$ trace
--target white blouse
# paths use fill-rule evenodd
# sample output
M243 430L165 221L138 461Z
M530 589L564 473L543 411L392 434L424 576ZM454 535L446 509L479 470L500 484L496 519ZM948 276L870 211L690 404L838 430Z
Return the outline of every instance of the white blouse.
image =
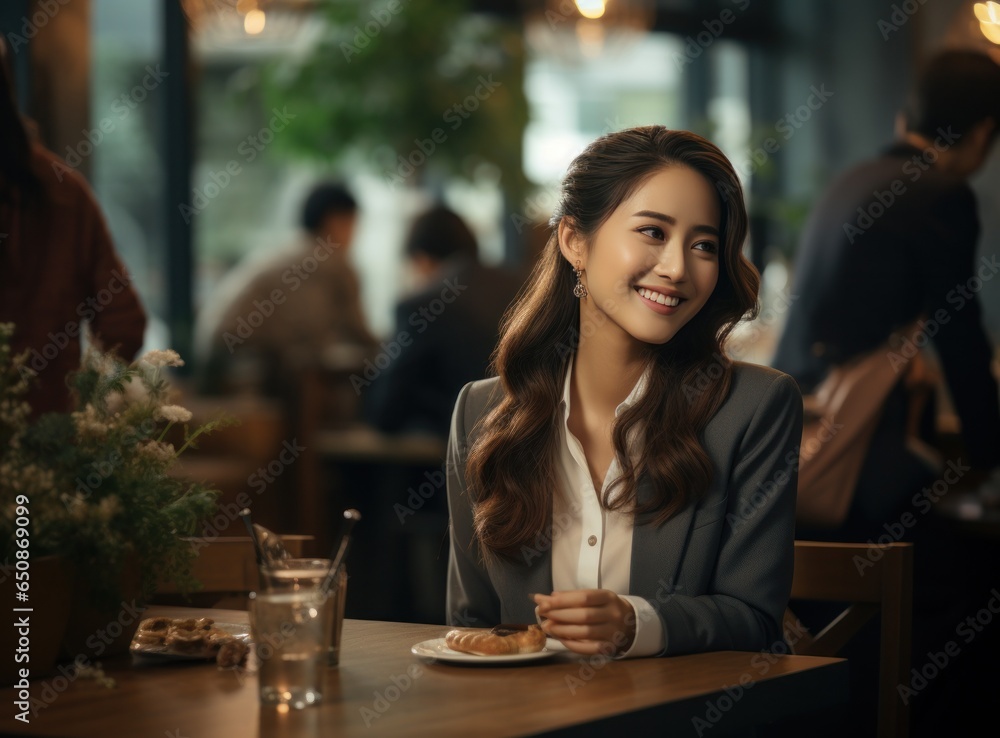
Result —
M573 361L571 359L565 378L562 403L563 422L559 424L560 435L558 469L560 485L553 495L552 577L554 590L607 589L620 595L631 603L636 613L636 635L631 647L622 657L650 656L661 652L665 646L665 636L660 619L651 604L643 598L628 595L630 582L633 518L631 511L608 511L601 506L600 497L622 473L617 458L613 458L605 477L600 495L595 489L581 443L568 428L570 409L570 387ZM643 396L649 373L648 368L627 397L615 410L615 417Z

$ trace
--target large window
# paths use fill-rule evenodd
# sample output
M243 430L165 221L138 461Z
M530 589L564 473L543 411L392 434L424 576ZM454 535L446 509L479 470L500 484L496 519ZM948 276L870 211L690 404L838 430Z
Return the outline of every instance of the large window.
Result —
M262 31L250 34L238 15L219 13L193 20L192 53L195 70L196 139L193 181L194 212L192 216L196 257L196 308L202 308L216 296L216 289L228 271L243 259L261 257L265 252L287 245L296 235L301 204L312 185L324 178L344 179L360 202L359 222L349 257L359 272L365 314L374 333L386 336L392 328L392 307L410 282L400 251L409 221L438 195L469 221L478 236L483 261L495 263L504 257L503 204L497 181L482 176L475 185L442 183L435 195L417 188L387 186L384 174L356 165L336 167L324 163L332 152L317 151L309 161L293 159L279 149L281 132L273 127L274 112L268 107L261 87L266 66L278 58L306 54L324 29L315 13L307 10L280 17L270 12ZM282 126L308 125L309 110L283 109L289 119Z
M671 58L681 51L682 43L675 35L650 32L626 44L614 44L597 52L585 52L568 43L554 48L540 42L532 46L526 73L526 90L531 108L531 120L525 136L525 173L536 185L551 186L559 182L569 163L591 140L604 133L636 125L657 124L679 127L684 119L681 103L682 71Z
M240 261L283 246L295 237L301 202L314 182L331 176L347 180L363 206L351 256L361 278L363 305L374 332L385 335L391 330L393 305L409 282L400 251L409 221L435 197L441 197L465 217L478 235L483 260L494 264L505 257L506 210L545 220L569 161L589 142L604 132L650 123L690 128L709 135L738 163L749 149L750 131L745 46L720 39L696 59L687 57L683 35L651 31L587 48L571 43L540 43L529 27L525 88L531 111L524 141L524 172L538 190L530 203L504 203L497 177L480 176L475 184L442 182L432 191L408 187L390 188L380 174L356 165L336 170L319 151L310 161L288 159L277 142L280 137L261 87L264 68L276 59L307 53L324 28L308 5L284 16L269 14L263 29L251 29L229 5L219 4L214 12L191 19L191 92L194 110L190 223L193 230L195 268L193 292L196 312L214 298L222 278ZM109 119L114 128L94 151L91 175L117 244L151 315L149 345L169 345L164 325L167 296L162 144L165 96L152 77L162 56L162 0L92 0L92 128ZM689 89L695 64L701 66L698 84L706 88L693 98ZM288 110L287 126L301 125L309 111Z
M90 124L71 151L57 151L73 166L89 165L90 180L106 217L116 247L132 277L148 313L147 348L167 346L170 342L163 319L166 308L166 261L162 212L163 180L160 146L165 74L174 73L161 67L161 0L91 0L91 57Z

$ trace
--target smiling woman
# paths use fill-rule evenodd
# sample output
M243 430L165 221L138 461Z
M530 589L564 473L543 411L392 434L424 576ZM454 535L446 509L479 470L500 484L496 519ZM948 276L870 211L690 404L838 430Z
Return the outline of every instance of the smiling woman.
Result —
M480 625L540 621L545 631L576 652L642 656L720 649L760 650L782 643L781 619L790 592L797 451L801 430L801 400L792 380L773 370L730 361L723 354L724 341L741 317L756 313L759 276L741 253L748 223L740 183L729 161L716 146L695 134L653 126L610 133L591 144L569 167L550 239L526 290L508 313L495 360L498 378L466 385L455 407L450 444L448 492L452 523L448 613L452 622Z
M611 215L592 238L576 229L571 219L563 218L559 224L559 239L562 255L582 271L581 279L592 298L580 304L581 322L596 320L596 313L605 313L635 350L640 347L634 343L664 344L705 305L715 288L719 274L719 230L720 209L717 196L704 176L684 165L664 166L650 176ZM657 211L658 203L668 203L674 215ZM678 316L673 320L662 320L655 315Z

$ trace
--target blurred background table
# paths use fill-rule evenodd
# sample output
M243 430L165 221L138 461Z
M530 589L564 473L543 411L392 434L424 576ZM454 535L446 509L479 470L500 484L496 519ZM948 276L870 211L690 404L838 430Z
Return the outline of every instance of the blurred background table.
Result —
M333 543L341 510L350 507L358 509L364 517L355 530L348 568L350 579L347 616L365 619L444 623L448 517L444 468L446 445L444 439L420 435L387 435L367 426L317 429L311 444L319 477L316 486L300 488L299 522L296 529L316 537L325 551Z

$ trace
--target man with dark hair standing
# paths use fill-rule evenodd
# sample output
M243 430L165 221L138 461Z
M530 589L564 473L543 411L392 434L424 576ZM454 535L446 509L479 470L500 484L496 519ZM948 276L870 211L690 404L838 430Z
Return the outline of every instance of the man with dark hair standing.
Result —
M818 201L804 229L796 259L792 291L801 297L789 317L772 365L798 379L804 395L814 390L831 371L882 349L886 361L915 355L917 345L934 347L960 423L965 454L951 463L986 474L1000 467L1000 396L991 368L993 348L983 328L978 291L1000 268L995 254L977 257L979 226L976 200L967 180L985 163L1000 127L1000 67L986 55L969 51L943 51L931 59L921 75L894 145L839 177ZM919 411L901 371L882 405L844 523L835 530L797 530L797 537L863 541L877 539L895 524L915 546L913 665L919 671L931 649L944 647L966 609L990 589L984 563L968 561L981 555L932 513L921 490L939 479L954 480L938 455L925 453L934 444L934 402ZM930 734L946 723L950 732L963 733L949 722L968 712L947 703L963 695L946 694L962 681L957 668L914 699L914 735ZM910 346L892 336L913 323L920 327ZM810 490L799 485L800 503Z
M196 337L198 352L206 367L203 389L210 392L226 389L227 375L244 361L264 372L263 382L266 386L318 358L325 347L334 344L356 346L366 355L375 344L362 311L358 278L347 257L357 218L357 203L349 191L340 183L328 182L314 187L304 202L300 217L301 235L285 249L251 257L230 272L215 291L213 300L199 315Z

